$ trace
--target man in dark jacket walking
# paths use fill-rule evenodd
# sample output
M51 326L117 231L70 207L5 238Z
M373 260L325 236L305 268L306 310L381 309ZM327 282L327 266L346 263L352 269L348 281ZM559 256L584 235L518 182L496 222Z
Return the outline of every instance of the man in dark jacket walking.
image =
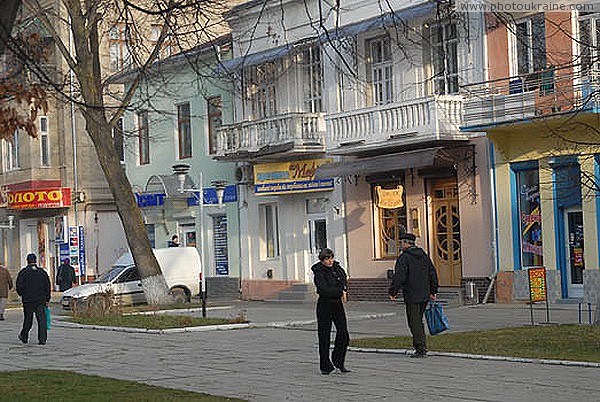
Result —
M36 254L29 254L27 257L27 266L22 269L18 274L16 281L16 291L21 296L22 300L24 315L24 320L22 329L18 337L23 343L27 343L33 320L33 316L35 312L38 329L38 340L40 345L45 345L47 340L46 308L51 298L50 278L46 272L41 268L37 266Z
M427 356L426 337L423 321L424 312L429 300L435 300L438 288L438 282L436 270L431 260L424 250L415 245L416 236L410 233L406 233L400 236L402 251L395 264L395 273L388 293L391 300L396 300L396 296L399 290L402 289L406 310L408 324L413 337L413 345L416 351L411 357L421 358Z
M66 257L63 261L63 264L60 265L56 276L56 284L58 284L60 292L63 292L71 288L77 280L74 268L70 264L70 259Z
M314 282L319 296L316 309L320 364L320 370L323 375L328 375L336 368L343 373L351 372L345 366L345 358L349 341L349 335L347 327L347 321L342 300L343 295L347 288L347 277L345 272L338 262L334 260L334 254L332 250L324 247L319 254L319 262L310 267L314 274ZM329 354L332 323L336 326L336 334L334 348L330 359Z

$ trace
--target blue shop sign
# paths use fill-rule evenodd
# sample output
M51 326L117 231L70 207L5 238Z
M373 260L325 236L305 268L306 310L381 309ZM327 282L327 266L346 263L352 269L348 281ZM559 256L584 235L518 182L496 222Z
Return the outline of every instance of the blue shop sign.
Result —
M135 194L136 198L138 207L151 207L162 206L164 203L164 199L166 195L163 193L145 193L141 194L137 193Z
M204 205L218 205L218 200L216 190L214 187L210 187L206 188L203 188L203 193ZM237 185L230 185L225 187L223 199L223 203L232 202L237 202ZM194 195L187 199L187 205L192 206L199 205L199 192L194 192Z

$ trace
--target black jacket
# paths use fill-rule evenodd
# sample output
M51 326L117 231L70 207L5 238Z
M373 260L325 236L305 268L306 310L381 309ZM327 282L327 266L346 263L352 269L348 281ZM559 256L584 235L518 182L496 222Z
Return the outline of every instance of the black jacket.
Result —
M48 303L51 298L50 278L44 269L41 268L34 264L28 265L19 272L16 281L16 290L22 299L22 303Z
M411 247L401 253L396 262L395 267L395 272L392 283L389 289L389 294L395 296L402 287L404 300L407 303L420 303L428 301L430 294L437 294L438 288L438 280L435 268L429 256L420 247Z
M347 277L345 272L338 262L334 261L333 267L328 267L319 262L310 267L314 274L314 281L319 298L319 300L341 300L343 292L347 290Z
M73 283L77 280L74 269L70 264L64 264L64 263L59 266L58 271L56 278L56 282L59 286L59 291L65 291L71 288Z

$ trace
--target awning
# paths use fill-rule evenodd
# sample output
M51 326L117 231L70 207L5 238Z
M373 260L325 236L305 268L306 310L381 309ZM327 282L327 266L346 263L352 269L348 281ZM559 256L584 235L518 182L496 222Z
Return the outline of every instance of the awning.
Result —
M393 12L383 14L373 18L333 29L329 30L328 33L321 35L321 41L325 41L342 37L348 37L353 36L359 33L382 28L387 28L392 27L398 24L404 24L410 20L421 17L436 9L438 3L434 1L427 1L416 6Z
M219 65L218 70L220 72L232 71L237 70L243 67L255 65L282 58L288 54L294 47L292 43L277 47L265 50L265 51L254 53L224 61Z
M378 173L389 171L402 170L410 168L417 168L433 165L435 156L442 147L429 148L386 155L362 159L325 164L318 167L315 174L315 179L320 179L350 175L362 175Z
M159 175L150 176L146 184L144 192L141 194L154 194L163 193L169 198L186 198L190 195L179 191L179 179L176 174L166 175ZM186 175L184 184L184 188L193 188L194 184L189 175Z

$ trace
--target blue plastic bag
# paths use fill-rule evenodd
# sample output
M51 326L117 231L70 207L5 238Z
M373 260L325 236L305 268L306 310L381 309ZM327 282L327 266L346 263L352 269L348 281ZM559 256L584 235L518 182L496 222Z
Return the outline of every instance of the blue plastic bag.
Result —
M50 330L51 326L51 312L49 307L46 307L46 324L47 330Z
M448 320L443 311L441 302L430 301L427 306L425 311L425 315L429 331L431 335L436 335L449 329Z

